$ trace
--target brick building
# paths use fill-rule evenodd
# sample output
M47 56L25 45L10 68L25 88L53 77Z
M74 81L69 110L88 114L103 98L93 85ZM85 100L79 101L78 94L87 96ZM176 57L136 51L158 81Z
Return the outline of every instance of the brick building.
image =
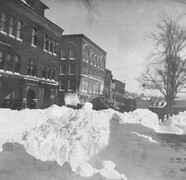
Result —
M106 52L103 50L83 34L77 34L75 35L63 35L61 41L61 56L59 70L60 75L59 76L59 105L64 104L64 98L66 94L71 93L75 93L79 96L80 104L84 104L85 102L90 101L96 97L103 96L104 82L104 77L106 58Z
M111 87L112 85L111 92L112 95L111 96L112 100L110 101L114 104L112 105L119 107L121 110L124 106L125 92L125 83L120 81L116 79L112 79Z
M111 102L111 86L112 76L112 72L110 70L106 69L105 70L104 85L104 97L106 101Z
M0 107L5 107L14 109L18 109L22 107L35 108L42 108L47 107L56 102L58 87L58 78L59 56L58 58L59 41L63 31L62 29L44 17L45 10L49 8L39 0L1 0L0 3Z

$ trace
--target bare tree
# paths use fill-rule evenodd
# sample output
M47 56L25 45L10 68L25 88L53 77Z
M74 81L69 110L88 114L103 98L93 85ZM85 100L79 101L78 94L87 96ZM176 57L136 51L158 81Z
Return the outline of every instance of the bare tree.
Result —
M183 89L186 84L186 61L185 57L186 49L186 31L178 24L178 20L173 20L167 16L161 17L161 22L157 26L158 33L150 35L152 40L153 40L154 44L153 54L150 56L151 60L147 67L145 72L140 76L139 80L142 86L146 89L155 89L160 91L164 96L167 103L167 109L166 113L168 118L171 113L172 115L173 106L175 98L179 92Z

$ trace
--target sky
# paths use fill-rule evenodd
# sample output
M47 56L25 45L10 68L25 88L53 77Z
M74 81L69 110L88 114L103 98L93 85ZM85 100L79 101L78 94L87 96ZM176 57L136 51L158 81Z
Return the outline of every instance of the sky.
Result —
M185 0L94 0L95 9L92 14L81 2L81 0L42 0L50 9L46 11L46 17L65 30L63 34L83 34L93 41L100 47L107 52L106 61L106 68L111 70L114 78L126 83L126 90L130 92L147 93L139 85L136 79L140 76L149 60L148 57L153 47L153 42L149 39L150 34L156 32L157 30L156 26L159 21L161 14L165 12L173 17L180 15L182 18L182 25L186 27L186 4L184 4Z

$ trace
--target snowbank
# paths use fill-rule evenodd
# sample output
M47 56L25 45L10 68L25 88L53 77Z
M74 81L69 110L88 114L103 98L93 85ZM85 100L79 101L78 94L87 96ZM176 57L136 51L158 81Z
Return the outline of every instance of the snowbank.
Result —
M140 124L146 127L153 129L155 129L158 123L158 116L154 113L150 111L147 109L138 109L132 112L126 113L128 112L124 112L123 116L121 117L121 121L119 122L124 123L129 123Z
M126 112L122 115L120 115L120 122L121 124L128 123L141 124L141 125L152 129L156 132L158 133L169 134L175 134L179 135L186 134L186 112L182 113L179 113L179 115L175 115L165 122L159 122L157 114L154 113L147 109L137 109L137 110L127 113Z
M157 115L148 110L142 109L138 109L132 112L122 114L111 109L99 111L92 110L92 104L87 102L82 109L76 110L62 106L61 107L54 105L47 109L41 110L30 110L14 111L7 109L0 109L0 148L6 142L17 142L23 145L28 153L43 161L56 161L62 166L65 162L69 162L73 170L85 177L89 177L97 173L108 179L126 179L125 175L116 171L114 162L106 159L102 164L102 168L93 167L89 162L94 156L98 154L109 145L110 135L111 131L110 127L113 120L118 122L123 125L126 123L129 124L141 124L141 125L152 129L159 133L167 133L182 134L186 132L186 112L185 112L173 117L165 123L159 123ZM159 144L152 137L136 132L130 132L141 138L147 139L151 144Z

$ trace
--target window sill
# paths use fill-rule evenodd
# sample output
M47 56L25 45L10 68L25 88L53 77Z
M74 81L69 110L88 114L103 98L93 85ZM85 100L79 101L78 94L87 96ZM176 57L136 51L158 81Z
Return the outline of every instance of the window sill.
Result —
M14 40L15 38L15 36L10 34L9 33L9 37L13 38Z
M75 58L70 58L70 60L75 60Z
M62 58L59 60L66 60L66 58Z
M37 47L37 46L33 44L30 45L35 48Z
M17 38L15 39L21 42L23 42L23 40L19 38Z
M66 91L63 89L59 89L59 91Z
M20 72L14 72L14 74L19 75L20 75Z
M1 33L5 35L7 35L7 33L3 31L0 31L0 33Z

